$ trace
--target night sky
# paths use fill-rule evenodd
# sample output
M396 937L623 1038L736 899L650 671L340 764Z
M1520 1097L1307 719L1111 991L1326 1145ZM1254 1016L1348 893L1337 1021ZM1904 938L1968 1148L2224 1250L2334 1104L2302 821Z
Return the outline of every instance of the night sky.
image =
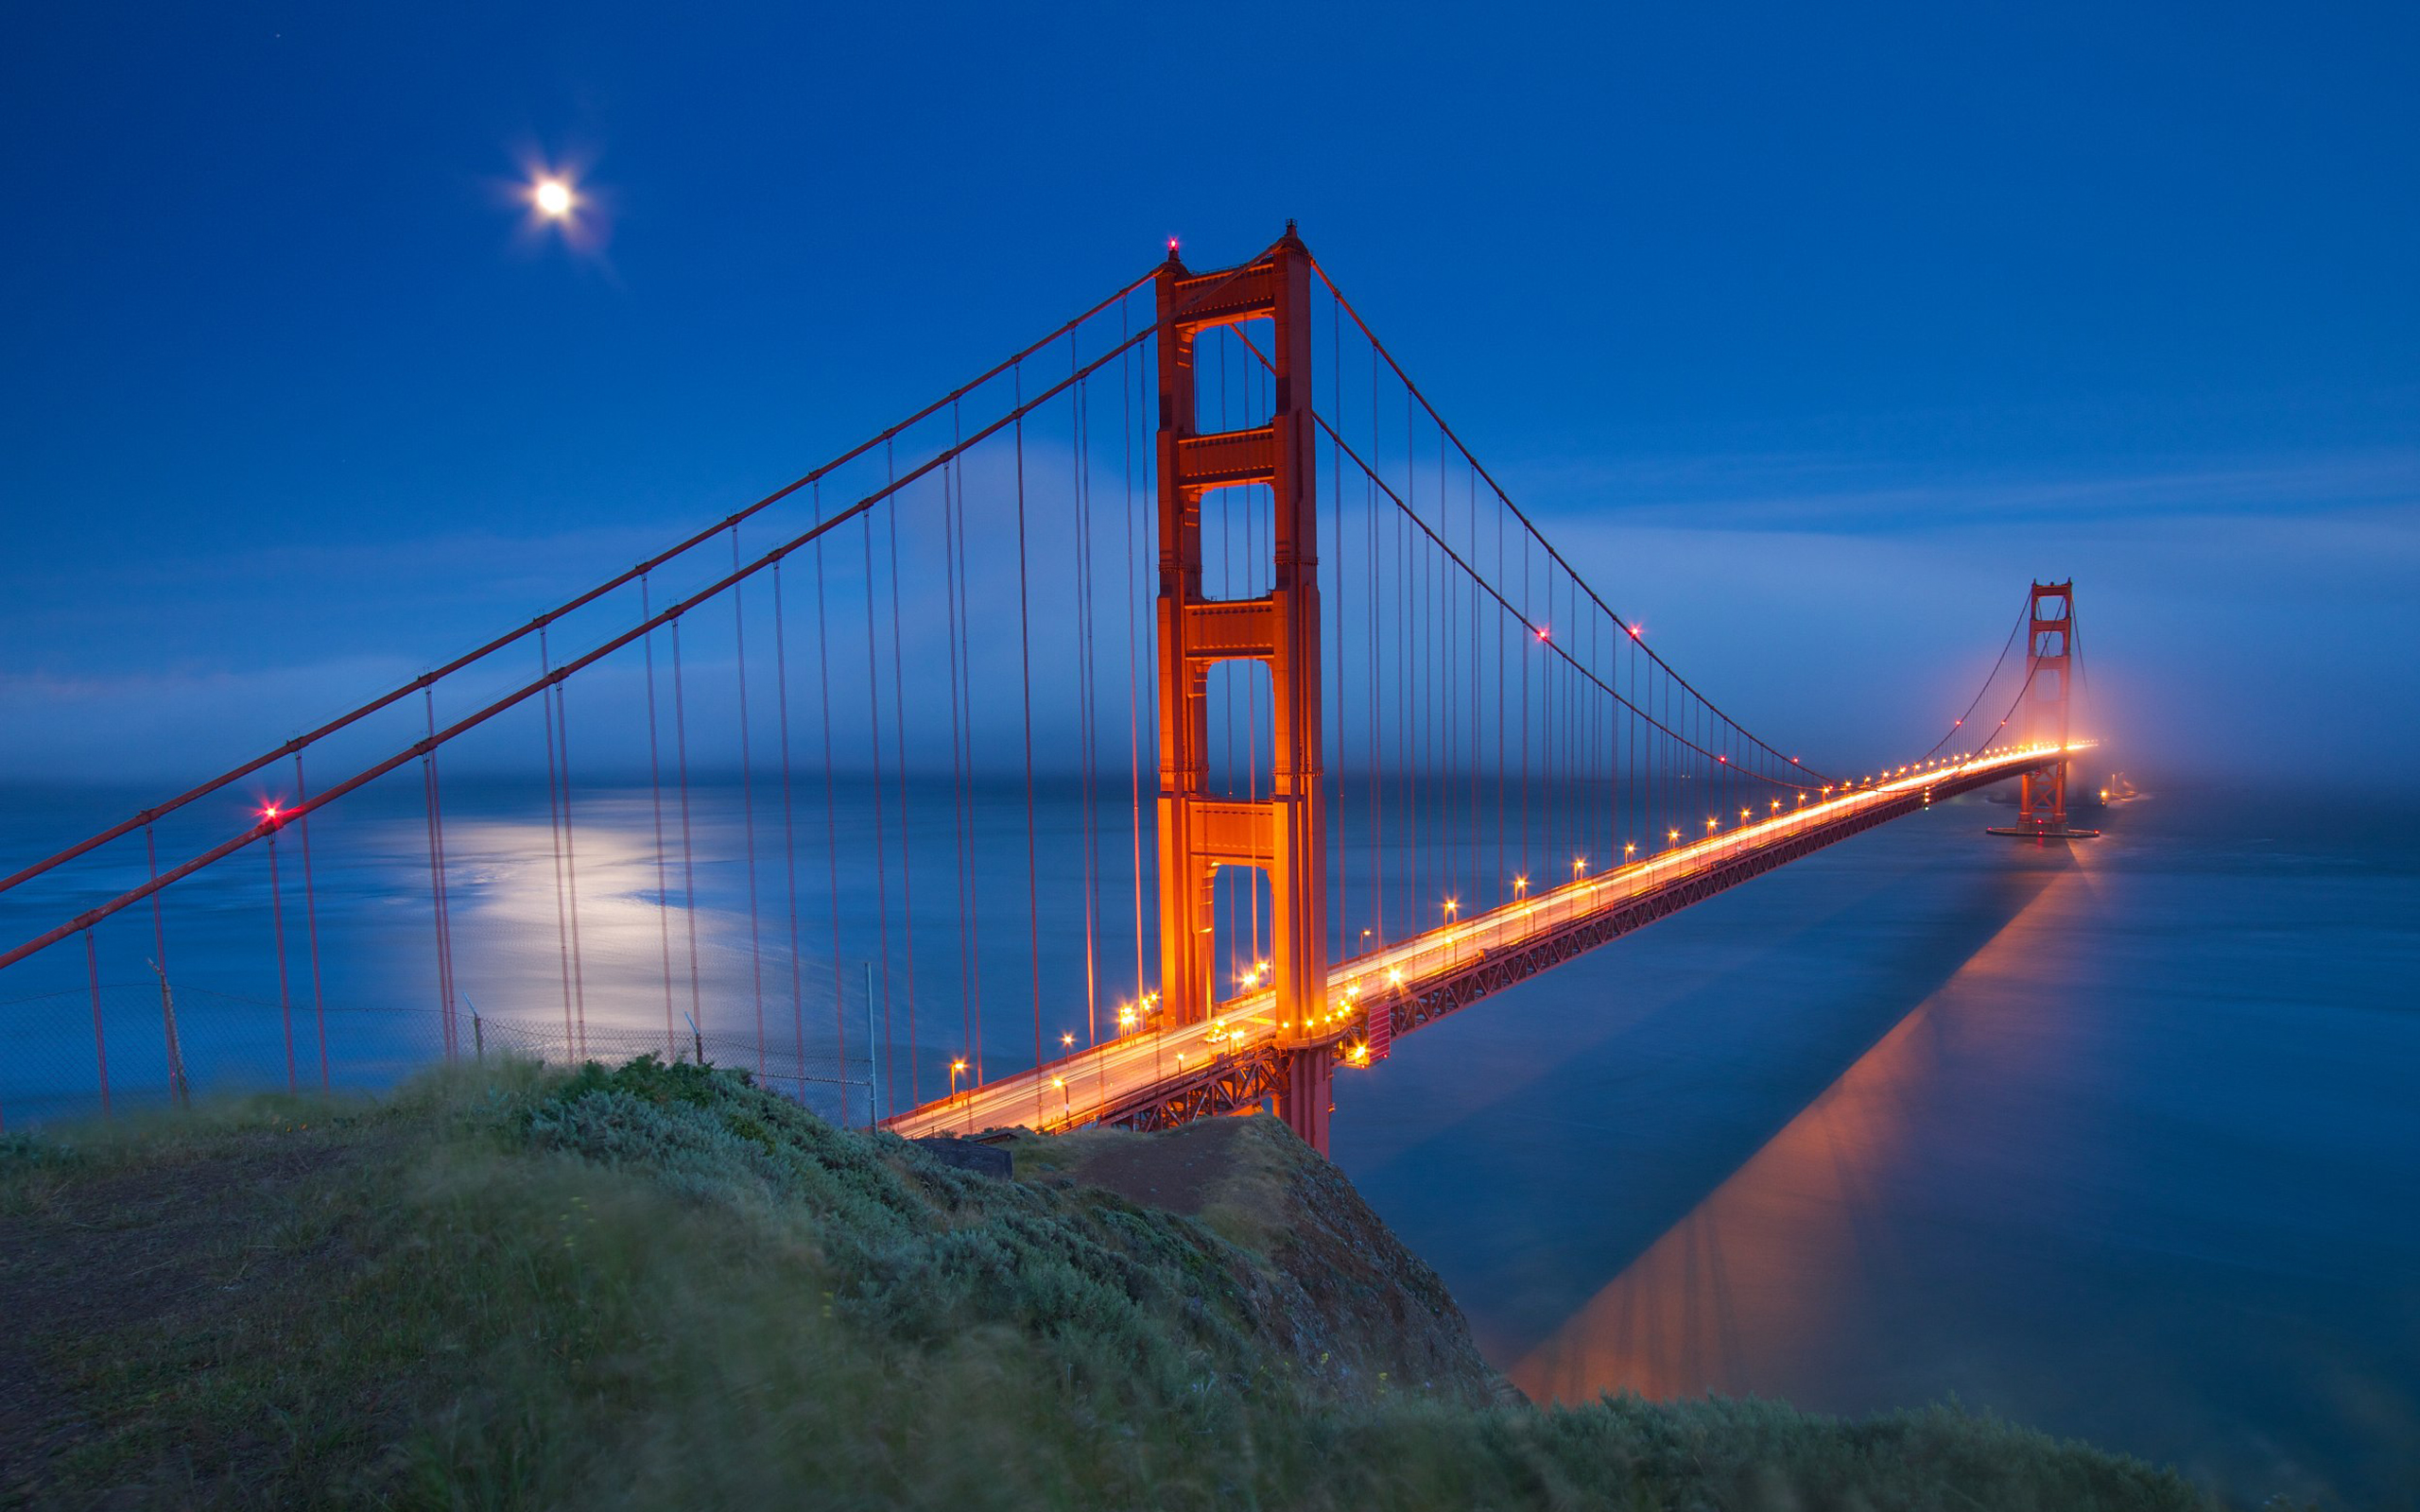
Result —
M1455 21L1402 8L743 8L265 6L16 7L0 47L0 778L187 778L428 664L763 492L949 387L1148 266L1173 234L1199 267L1250 255L1289 217L1463 435L1623 610L1648 620L1667 655L1750 722L1847 764L1927 746L1996 648L2031 576L2076 576L2107 727L2139 767L2242 773L2327 766L2360 782L2420 734L2420 12L2408 6L1969 8L1584 8ZM588 236L533 231L519 194L541 166L570 172L588 199Z

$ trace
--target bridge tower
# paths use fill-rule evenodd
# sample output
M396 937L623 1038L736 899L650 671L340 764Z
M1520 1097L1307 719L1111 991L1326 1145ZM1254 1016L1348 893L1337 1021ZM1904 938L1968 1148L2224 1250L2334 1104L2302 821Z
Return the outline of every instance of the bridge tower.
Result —
M2020 738L2030 743L2053 742L2064 747L2070 738L2071 675L2075 651L2072 581L2033 583L2031 590L2027 652L2027 681ZM2070 762L2064 758L2023 772L2020 778L2020 813L2017 826L1993 833L2045 838L2090 837L2100 832L2073 830L2068 823L2067 794Z
M1214 883L1219 867L1254 867L1267 874L1272 907L1271 970L1282 1071L1278 1110L1299 1136L1325 1154L1332 1077L1332 1048L1313 1038L1327 979L1320 632L1311 373L1310 256L1289 222L1284 238L1243 267L1193 274L1173 249L1158 275L1160 589L1157 603L1159 708L1158 878L1162 1011L1181 1024L1207 1018L1216 1000ZM1208 794L1207 688L1210 666L1236 659L1263 663L1270 676L1273 712L1270 797L1242 802ZM1195 380L1196 341L1202 332L1258 319L1271 321L1274 408L1267 425L1204 435L1200 429ZM1213 490L1257 485L1273 495L1271 591L1247 599L1209 600L1202 591L1201 499Z

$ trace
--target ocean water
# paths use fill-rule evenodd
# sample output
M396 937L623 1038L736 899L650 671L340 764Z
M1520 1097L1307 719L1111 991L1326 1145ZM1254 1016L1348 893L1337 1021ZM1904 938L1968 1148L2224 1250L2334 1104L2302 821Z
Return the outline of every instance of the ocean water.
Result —
M2106 811L2103 838L2046 848L1981 833L2009 811L1974 797L1891 825L1681 914L1411 1038L1380 1072L1340 1081L1334 1153L1388 1221L1444 1275L1494 1361L1534 1397L1757 1395L1840 1414L1946 1400L2165 1462L2255 1503L2280 1492L2357 1506L2420 1504L2420 814L2362 799L2174 790Z
M2045 848L1982 834L2009 810L1975 796L1886 826L1687 911L1402 1040L1387 1063L1339 1074L1333 1154L1392 1225L1444 1275L1491 1358L1536 1399L1748 1393L1848 1414L1946 1399L2166 1462L2255 1502L2279 1491L2361 1506L2420 1503L2420 811L2358 799L2164 789L2101 815L2102 839ZM502 1041L611 1055L702 1040L718 1062L755 1066L837 1117L942 1091L959 1055L1012 1067L1105 1033L1137 980L1130 798L1043 784L1029 818L1021 784L978 788L961 810L943 784L838 788L828 816L819 780L784 799L778 783L696 783L687 832L642 788L583 786L573 810L579 948L571 951L544 798L533 783L456 781L446 788L446 870L457 996ZM203 1091L284 1083L349 1087L383 1087L440 1053L434 919L418 782L403 780L328 810L313 830L313 886L300 886L300 833L282 835L276 900L263 847L173 890L158 927L138 909L0 976L0 1125L91 1113L106 1052L116 1110L165 1100L165 1040L153 957L164 943L189 1074ZM5 794L0 835L14 864L157 797L61 788ZM142 878L139 844L0 900L12 942ZM231 794L162 829L162 860L187 854L260 796ZM832 866L825 845L860 858L905 822L908 867ZM1370 914L1343 866L1338 928ZM1250 898L1225 915L1249 936Z

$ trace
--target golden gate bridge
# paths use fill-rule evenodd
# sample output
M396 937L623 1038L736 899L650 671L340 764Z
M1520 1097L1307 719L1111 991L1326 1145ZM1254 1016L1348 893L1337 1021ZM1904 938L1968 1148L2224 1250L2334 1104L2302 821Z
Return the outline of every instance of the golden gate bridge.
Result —
M170 947L207 938L217 973L258 977L290 1088L344 1080L322 936L328 889L399 861L397 813L408 806L425 958L382 983L424 1000L444 1058L486 1052L474 997L512 955L518 1009L561 1011L560 1058L633 1043L736 1062L806 1098L817 1061L865 1063L866 1119L908 1135L1104 1124L1147 1128L1267 1107L1324 1152L1336 1069L1375 1066L1409 1033L1668 914L1937 800L2016 778L2018 836L2067 839L2073 681L2083 673L2071 582L2035 582L1972 701L1929 748L1886 770L1832 776L1752 731L1693 684L1560 553L1431 404L1289 226L1261 255L1212 272L1167 260L961 387L791 483L431 671L0 879L0 922L53 914L0 954L0 1011L88 1022L97 1106L130 1096L130 981L156 977L160 1023L138 1042L142 1096L183 1088ZM553 902L465 930L505 873L533 877ZM482 780L544 764L544 793L500 810Z

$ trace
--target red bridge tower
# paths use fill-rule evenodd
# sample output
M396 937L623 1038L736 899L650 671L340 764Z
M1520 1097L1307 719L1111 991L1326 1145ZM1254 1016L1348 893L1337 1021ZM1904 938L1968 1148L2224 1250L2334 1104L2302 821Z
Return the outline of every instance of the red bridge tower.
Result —
M1158 876L1162 1009L1180 1024L1206 1018L1216 999L1214 882L1219 867L1257 868L1268 875L1272 913L1270 965L1283 1067L1278 1110L1300 1137L1325 1153L1333 1071L1330 1047L1312 1039L1326 986L1324 820L1322 795L1321 661L1311 372L1310 258L1289 221L1285 237L1244 267L1195 275L1171 253L1158 276L1160 590L1157 604L1160 740ZM1256 802L1207 794L1207 675L1212 664L1231 659L1261 662L1270 671L1273 713L1270 798ZM1265 426L1209 434L1200 432L1195 383L1196 338L1206 329L1264 319L1273 322L1273 415ZM1201 498L1215 489L1263 486L1274 496L1272 590L1249 599L1210 600L1202 593Z
M2027 680L2019 738L2028 743L2054 743L2064 749L2070 738L2070 681L2075 648L2072 581L2033 583L2031 590L2027 651ZM2068 826L2067 795L2070 761L2063 758L2022 773L2018 825L1989 833L2040 838L2076 838L2096 836L2100 831L2075 830Z

